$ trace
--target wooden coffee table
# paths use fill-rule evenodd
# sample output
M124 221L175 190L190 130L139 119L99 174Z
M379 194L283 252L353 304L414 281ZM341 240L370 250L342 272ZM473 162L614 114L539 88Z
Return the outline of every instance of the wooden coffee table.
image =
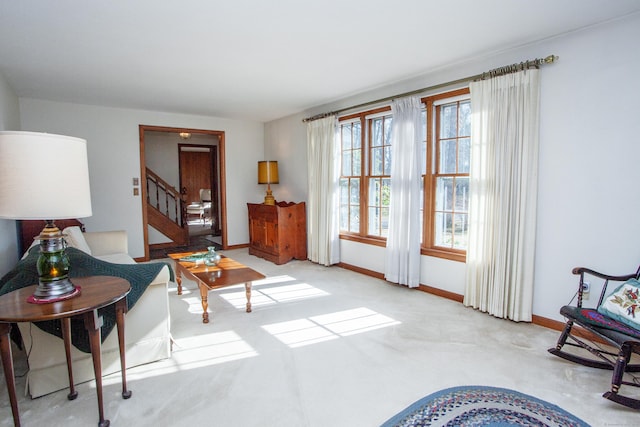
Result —
M246 308L247 313L251 313L251 293L252 281L265 278L264 275L234 260L223 255L217 266L209 266L205 265L204 261L181 261L180 259L205 252L201 251L199 252L188 252L169 254L167 255L175 261L176 271L176 279L178 287L178 295L182 295L182 274L191 278L198 284L200 292L203 310L202 318L204 323L209 323L208 302L208 291L239 284L245 283L245 289L247 301Z

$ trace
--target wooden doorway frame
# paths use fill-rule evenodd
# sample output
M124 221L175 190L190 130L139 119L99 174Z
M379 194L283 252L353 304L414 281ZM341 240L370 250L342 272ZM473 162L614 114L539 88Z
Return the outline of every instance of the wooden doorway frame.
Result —
M147 201L146 174L145 145L145 132L149 131L175 133L177 134L184 132L195 134L213 135L218 137L218 149L220 198L220 229L222 236L222 249L228 249L227 228L226 184L225 143L225 131L170 127L147 125L139 125L140 153L140 172L141 180L140 184L141 192L141 204L143 224L144 249L145 253L144 260L150 260L148 230Z

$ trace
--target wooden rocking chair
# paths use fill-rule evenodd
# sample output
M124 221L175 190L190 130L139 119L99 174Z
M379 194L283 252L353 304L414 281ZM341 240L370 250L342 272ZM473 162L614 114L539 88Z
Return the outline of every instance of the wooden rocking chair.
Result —
M618 321L612 317L602 314L595 308L586 308L582 307L584 293L585 275L589 279L598 278L604 281L597 306L598 308L609 295L614 287L631 279L638 279L640 275L640 266L635 273L621 276L606 275L586 268L579 267L572 270L573 274L580 275L576 306L567 305L562 307L560 312L567 320L555 347L548 350L550 353L570 361L590 367L613 370L610 391L603 394L605 398L633 409L640 410L640 399L624 396L620 394L621 385L640 387L640 382L637 377L633 377L631 381L624 381L623 376L629 373L640 372L640 364L634 364L630 363L633 353L640 354L640 330ZM563 350L564 345L582 348L590 353L592 357L586 357ZM617 353L600 348L597 341L604 341L617 349ZM591 341L584 332L574 327L574 323L595 335L597 339ZM637 311L640 317L640 306ZM610 282L613 286L608 289Z

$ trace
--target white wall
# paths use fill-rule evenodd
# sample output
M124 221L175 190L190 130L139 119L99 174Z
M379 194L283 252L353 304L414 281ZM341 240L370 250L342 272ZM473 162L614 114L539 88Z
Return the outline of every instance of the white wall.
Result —
M265 160L278 160L279 184L270 186L277 201L300 202L306 202L308 189L307 183L306 128L300 125L304 115L295 115L265 124Z
M248 244L247 202L261 201L263 189L256 184L256 163L263 158L264 127L263 123L209 117L55 102L24 98L20 98L20 114L23 130L55 133L87 139L92 198L93 216L84 220L89 231L101 231L122 229L128 232L130 254L134 257L144 257L141 198L133 195L132 178L140 177L139 124L225 131L227 202L227 235L229 245Z
M637 165L640 158L640 104L638 100L640 85L636 72L640 67L640 50L636 48L640 36L640 14L532 45L444 68L405 82L401 82L330 104L311 109L300 115L280 119L265 125L265 152L289 152L299 164L306 162L306 129L300 118L466 77L500 66L554 54L561 57L556 64L545 66L542 71L538 219L533 313L540 316L560 320L559 307L569 302L576 289L576 278L570 273L573 267L583 265L614 274L632 273L640 262L640 246L635 242L640 234L640 169ZM421 283L459 294L464 292L465 264L422 256ZM380 272L384 265L384 249L342 240L341 257L343 262ZM298 168L295 177L280 185L290 187L291 194L297 194L299 183L306 179L306 172Z
M0 219L0 277L9 271L14 266L18 259L18 249L16 227L16 222L13 220ZM0 130L20 130L19 102L17 97L14 92L8 84L3 74L0 72Z

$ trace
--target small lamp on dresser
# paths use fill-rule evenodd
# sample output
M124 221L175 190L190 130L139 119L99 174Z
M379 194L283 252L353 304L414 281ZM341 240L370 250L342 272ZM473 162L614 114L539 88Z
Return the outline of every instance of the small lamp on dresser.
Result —
M277 161L258 161L258 184L267 184L267 189L264 201L264 205L275 205L275 199L270 188L270 184L279 184L278 165Z
M13 131L1 131L0 136L0 218L19 220L44 220L46 224L39 236L40 244L40 253L37 263L39 282L30 302L43 303L57 301L75 296L79 291L69 279L69 260L65 252L66 245L61 232L53 221L57 219L80 218L92 216L86 140L73 137L44 133Z

